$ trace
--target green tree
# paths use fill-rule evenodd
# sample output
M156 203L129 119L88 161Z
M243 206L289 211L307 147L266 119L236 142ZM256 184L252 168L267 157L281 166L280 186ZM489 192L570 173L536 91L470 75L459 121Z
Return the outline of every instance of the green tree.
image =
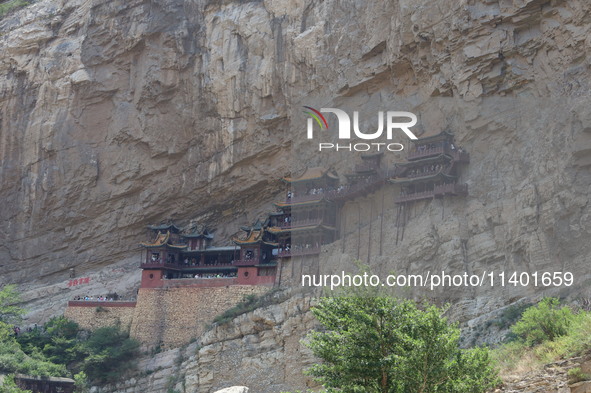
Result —
M20 299L19 295L14 285L6 285L0 291L0 372L14 373L15 372L33 375L46 376L64 376L68 375L66 368L62 365L55 364L48 360L38 348L29 353L25 353L17 341L12 328L13 324L18 323L25 310L16 305Z
M483 392L497 383L496 371L492 367L487 349L463 350L459 348L459 329L456 324L449 324L439 308L427 305L421 310L412 302L380 296L365 297L357 296L322 298L312 311L325 330L310 333L307 344L315 355L322 359L323 363L312 366L307 372L323 384L328 392L357 393L433 393L437 392L454 393L472 393Z
M75 384L75 388L74 392L77 393L87 393L89 390L89 386L87 376L83 371L80 372L74 375Z
M139 342L130 338L128 333L123 331L117 326L113 327L106 327L100 328L93 332L85 344L85 348L87 355L83 365L83 370L91 381L105 383L116 381L135 365L134 361L137 357L139 353Z
M568 334L568 328L576 317L568 306L560 307L559 299L555 298L545 298L536 305L524 311L521 318L511 329L512 332L524 341L527 346L534 346L545 341L552 341L556 338Z
M19 322L24 312L24 310L16 304L20 301L20 297L16 289L16 285L4 285L0 291L0 321L7 324Z
M49 360L53 362L70 366L74 363L82 361L84 354L83 342L77 338L80 330L79 325L63 316L51 318L43 327L43 329L33 329L32 331L23 333L16 338L23 349L27 354L31 354L37 351L41 351Z
M10 375L9 376L5 376L0 382L0 393L33 393L29 390L24 390L19 388L16 384L14 380L14 376Z

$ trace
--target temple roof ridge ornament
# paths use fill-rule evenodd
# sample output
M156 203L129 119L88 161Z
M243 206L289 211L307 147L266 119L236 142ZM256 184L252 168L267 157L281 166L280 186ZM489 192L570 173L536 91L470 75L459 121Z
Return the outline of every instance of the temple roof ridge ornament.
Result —
M241 229L247 233L245 238L241 238L237 236L232 237L232 241L237 245L257 244L263 242L261 243L272 245L278 245L275 243L264 240L265 236L264 235L269 223L268 217L265 221L258 219L250 226L242 226Z
M155 225L148 225L147 228L154 231L169 231L173 233L177 233L181 231L181 229L171 222L169 220L168 222Z
M159 231L156 238L153 242L141 242L140 245L147 248L166 247L174 248L178 249L182 249L186 248L186 245L180 244L172 244L170 237L170 231L162 232Z
M182 238L200 238L213 239L214 235L209 231L205 225L196 224L192 224L192 225L181 233Z

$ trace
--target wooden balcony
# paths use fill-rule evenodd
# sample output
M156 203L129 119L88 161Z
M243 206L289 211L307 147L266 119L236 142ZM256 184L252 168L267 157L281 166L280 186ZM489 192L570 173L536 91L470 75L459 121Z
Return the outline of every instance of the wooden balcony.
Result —
M289 228L295 228L309 226L314 226L319 225L322 223L322 219L310 219L306 220L293 220L289 222L278 222L277 227L286 229Z
M436 185L433 190L407 194L401 195L395 198L395 203L402 203L442 197L446 195L463 196L468 195L468 188L466 184L461 184L451 183L449 184Z
M71 301L68 301L68 307L136 307L136 301L109 301L87 300L75 300Z
M261 262L258 261L258 259L244 259L240 260L234 260L234 266L252 266L257 265Z
M312 255L316 255L320 253L321 251L321 247L311 247L309 248L290 249L289 251L282 251L277 254L278 259L279 258L283 258L299 256Z
M190 264L185 264L181 262L177 263L163 263L154 262L146 263L144 262L139 266L144 269L166 269L181 270L190 269L194 270L203 269L209 269L221 267L232 267L235 265L231 263L199 264L199 263L194 265Z
M369 178L369 181L361 181L351 185L346 186L330 191L326 195L326 199L333 201L341 201L355 198L363 196L375 191L382 185L384 184L386 176L380 176L382 175Z
M434 175L440 172L440 170L432 170L434 171L429 170L427 171L419 172L412 174L409 173L406 177L410 179L411 178L416 178L430 176Z
M293 195L291 198L286 198L285 203L288 204L292 204L306 202L315 201L319 201L323 198L324 194L324 191L318 191L314 194Z
M451 183L452 184L435 185L433 192L435 197L441 197L445 195L459 195L464 196L468 194L468 188L467 184L463 184Z
M355 165L355 172L359 173L376 171L378 170L378 166L376 163L372 162L366 162L359 164Z
M432 156L436 156L445 153L450 154L451 149L447 147L441 146L431 148L424 148L426 149L412 151L408 153L407 160L411 161L423 158L427 158Z
M210 264L204 263L206 264L190 265L181 265L181 268L186 269L193 269L197 270L202 269L213 269L222 267L226 268L235 266L235 260L233 264L232 262L226 263L220 263Z
M140 266L143 269L177 269L183 266L181 264L177 262L172 263L170 262L154 261L150 261L148 262L142 262Z

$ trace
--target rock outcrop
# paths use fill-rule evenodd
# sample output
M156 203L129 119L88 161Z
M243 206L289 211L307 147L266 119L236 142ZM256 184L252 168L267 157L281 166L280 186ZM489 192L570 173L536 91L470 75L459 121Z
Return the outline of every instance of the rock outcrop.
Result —
M246 387L240 386L235 386L220 390L214 393L248 393L249 391L250 390Z
M302 334L317 325L309 310L312 299L301 294L295 294L288 300L278 304L270 305L242 315L223 325L217 326L203 335L200 340L187 346L147 356L139 361L137 375L116 386L104 387L96 391L101 393L112 392L124 393L143 392L164 392L172 390L180 392L212 392L232 386L247 385L250 391L274 393L284 391L303 390L316 385L301 372L315 361L312 354L301 342Z

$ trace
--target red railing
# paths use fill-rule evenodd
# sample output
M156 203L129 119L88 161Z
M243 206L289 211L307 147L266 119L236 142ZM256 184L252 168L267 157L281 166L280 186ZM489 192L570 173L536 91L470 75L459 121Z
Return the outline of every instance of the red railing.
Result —
M136 307L136 301L108 301L86 300L76 300L72 301L68 301L68 307Z
M235 264L232 262L228 262L226 263L209 263L211 264L206 263L197 265L189 266L191 265L184 265L181 267L194 268L208 268L227 267L231 267Z
M256 259L245 259L243 260L235 260L234 262L234 266L249 266L258 265L259 263L260 262Z
M167 288L184 287L222 287L232 285L236 285L238 281L237 277L214 277L210 278L185 278L171 279L163 280L163 287Z
M189 263L190 264L185 264L181 262L177 263L166 263L150 262L148 263L142 262L140 266L142 268L161 268L159 269L167 268L171 269L204 268L227 267L233 266L233 262L223 263L207 263L201 264L199 263L194 265Z
M178 268L183 266L179 263L177 262L171 263L172 262L167 262L163 263L159 261L151 261L149 262L142 262L141 264L141 268Z

